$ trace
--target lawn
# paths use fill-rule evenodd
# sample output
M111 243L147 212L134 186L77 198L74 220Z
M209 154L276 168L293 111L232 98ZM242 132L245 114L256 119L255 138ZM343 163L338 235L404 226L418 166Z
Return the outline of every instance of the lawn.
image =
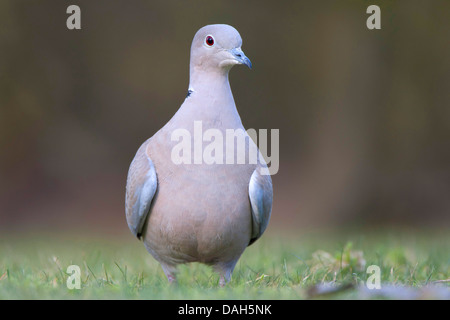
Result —
M13 236L0 235L0 299L297 299L394 298L416 299L429 298L450 299L450 237L448 232L413 232L385 231L351 232L335 234L323 231L306 235L291 235L275 231L269 232L245 251L237 265L230 282L224 289L218 286L219 277L206 266L198 264L184 265L179 268L178 285L169 285L159 265L146 251L142 244L130 236L53 236L43 235ZM69 290L67 286L67 268L71 265L79 265L81 273L81 289ZM377 265L381 270L381 290L368 290L366 283L371 274L366 272L369 265Z

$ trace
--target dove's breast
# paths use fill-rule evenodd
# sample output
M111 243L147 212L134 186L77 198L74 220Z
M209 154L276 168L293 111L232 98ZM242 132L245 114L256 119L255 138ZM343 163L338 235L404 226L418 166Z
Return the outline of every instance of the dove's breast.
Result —
M239 257L249 243L251 235L251 209L248 192L250 178L256 166L247 162L243 164L226 164L226 151L223 155L223 164L207 164L203 161L199 164L194 164L194 138L191 139L191 163L176 164L173 160L173 149L180 142L171 140L173 130L164 128L148 141L147 152L154 164L157 172L158 184L157 192L154 198L147 223L144 240L146 246L156 259L169 264L175 264L196 261L213 264L219 261L228 261ZM245 150L248 150L249 139L247 145ZM203 147L209 144L204 142Z

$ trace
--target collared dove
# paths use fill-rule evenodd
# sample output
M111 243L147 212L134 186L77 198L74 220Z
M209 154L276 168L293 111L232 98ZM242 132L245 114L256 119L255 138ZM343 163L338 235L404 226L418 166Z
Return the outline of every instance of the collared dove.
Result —
M176 281L176 265L196 261L212 266L220 275L221 287L230 280L233 269L245 248L261 237L267 226L271 215L273 191L270 175L262 171L268 169L262 157L252 163L249 159L250 146L257 147L245 131L235 105L227 75L233 65L243 64L251 68L251 63L241 50L242 40L237 30L230 25L206 25L196 33L191 46L189 93L179 109L166 125L140 146L129 168L126 190L126 216L129 228L135 236L143 241L146 248L161 265L169 281ZM190 156L193 160L189 163L173 161L173 148L179 141L173 141L173 133L180 129L195 136L194 122L200 122L203 130L216 129L225 136L228 129L241 130L245 136L245 160L243 164L226 162L227 152L243 152L236 147L227 148L223 154L223 161L217 161L211 164L194 160L194 151Z

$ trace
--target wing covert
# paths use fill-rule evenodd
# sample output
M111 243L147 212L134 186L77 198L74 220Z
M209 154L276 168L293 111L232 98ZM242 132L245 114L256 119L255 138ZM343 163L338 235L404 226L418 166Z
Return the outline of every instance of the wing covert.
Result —
M151 158L147 155L145 142L138 151L130 166L127 179L126 194L126 217L128 225L132 233L139 239L141 238L144 226L150 210L151 204L157 189L157 177L155 168Z
M273 193L272 183L270 175L264 175L261 173L262 167L258 166L252 174L249 185L249 196L252 212L252 233L249 245L255 242L263 233L267 227L270 219L272 209Z

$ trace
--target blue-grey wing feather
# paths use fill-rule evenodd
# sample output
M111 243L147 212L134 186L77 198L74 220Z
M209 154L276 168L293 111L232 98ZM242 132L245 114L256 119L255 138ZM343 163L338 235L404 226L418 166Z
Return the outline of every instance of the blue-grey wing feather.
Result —
M135 159L131 163L127 181L126 202L126 214L128 225L132 233L139 239L141 238L146 221L148 217L152 201L157 189L157 177L154 165L151 159L145 152L145 148L141 148L136 155Z
M270 219L272 209L273 193L272 182L269 174L264 175L263 172L267 172L267 168L257 167L251 177L249 185L249 196L252 212L252 233L249 245L259 239L266 229Z

